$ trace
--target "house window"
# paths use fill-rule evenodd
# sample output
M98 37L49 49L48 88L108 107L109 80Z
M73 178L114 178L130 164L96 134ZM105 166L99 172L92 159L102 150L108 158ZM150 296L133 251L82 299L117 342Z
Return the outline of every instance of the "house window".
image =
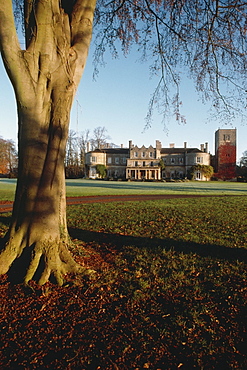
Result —
M111 164L112 162L112 158L110 157L109 156L107 160L108 164Z
M145 168L145 161L143 161L143 165Z
M175 159L173 158L171 158L170 162L171 160L171 164L174 164L175 163Z
M145 154L147 153L143 152L142 153L142 157L145 157Z
M135 166L138 166L138 161L135 161Z
M150 166L153 166L153 161L151 161Z
M96 163L97 159L96 161L97 158L95 156L91 156L91 162L94 163L92 162Z
M115 164L119 164L119 157L115 157Z
M197 157L197 163L203 163L203 157Z
M179 163L182 164L183 164L183 158L181 156L179 159Z
M149 157L152 158L153 156L153 152L149 152Z
M137 157L138 157L138 152L134 152L134 156Z
M125 164L127 163L127 158L125 157L122 158L122 163Z

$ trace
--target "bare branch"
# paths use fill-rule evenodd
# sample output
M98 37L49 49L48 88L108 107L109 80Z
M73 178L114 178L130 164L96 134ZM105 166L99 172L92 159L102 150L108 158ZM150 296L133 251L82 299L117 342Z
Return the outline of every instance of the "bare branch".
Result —
M23 62L21 57L21 49L17 35L14 19L13 13L12 0L0 0L0 49L4 64L7 72L12 82L15 89L20 90L22 89L22 85L19 80L25 79L25 72Z

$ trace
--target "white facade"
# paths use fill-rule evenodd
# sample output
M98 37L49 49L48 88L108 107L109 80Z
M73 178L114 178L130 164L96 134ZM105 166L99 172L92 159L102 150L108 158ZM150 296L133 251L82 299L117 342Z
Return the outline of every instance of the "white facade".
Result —
M205 146L201 144L201 149L193 148L187 148L187 144L185 142L183 148L176 148L173 146L169 148L161 148L161 157L165 165L165 169L162 174L162 178L173 179L183 179L187 177L192 167L199 165L209 166L211 161L210 154L208 153L208 149L207 142ZM208 180L198 168L194 175L194 179L202 181Z
M138 147L129 142L129 148L113 148L97 149L86 154L86 163L88 170L87 174L89 178L98 178L96 170L97 164L102 164L106 166L107 174L108 178L136 180L145 180L149 181L153 180L170 179L182 179L187 178L189 172L193 166L198 166L194 175L195 180L203 181L207 180L200 169L198 165L210 166L210 156L207 145L201 145L201 149L193 148L187 148L186 142L183 148L177 148L173 145L168 148L162 148L160 141L156 140L156 146L143 147ZM164 164L164 170L162 166Z
M130 151L130 157L127 161L126 174L126 178L132 180L161 180L160 156L161 144L159 141L156 141L156 148L150 145L147 149L145 146L139 147L132 145L131 141L129 147Z

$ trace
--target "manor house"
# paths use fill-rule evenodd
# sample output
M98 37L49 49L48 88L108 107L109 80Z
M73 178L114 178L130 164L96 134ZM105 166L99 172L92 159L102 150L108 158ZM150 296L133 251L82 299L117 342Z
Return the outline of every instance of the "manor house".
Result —
M146 180L177 179L185 179L193 166L196 166L196 171L194 175L194 179L199 180L206 180L206 178L197 165L210 165L210 155L208 151L208 143L201 144L200 149L196 148L188 148L185 141L183 148L176 148L174 144L170 144L170 148L163 148L160 141L156 139L156 145L147 147L143 146L139 147L135 145L130 140L128 148L102 148L87 152L86 157L87 174L89 178L97 178L97 164L101 164L105 165L107 172L107 177L115 179Z
M196 148L188 148L186 141L183 147L176 148L174 144L170 144L169 148L162 148L161 142L157 139L155 146L144 147L146 146L138 147L129 140L129 147L113 148L106 147L86 152L86 161L87 175L90 179L99 177L97 170L97 165L102 163L106 168L108 178L117 179L142 180L180 179L184 179L192 175L195 180L204 181L208 179L204 176L203 166L214 166L214 176L220 179L226 180L236 178L236 157L237 133L236 129L218 129L215 133L215 155L211 156L208 150L208 143L200 144L200 149Z

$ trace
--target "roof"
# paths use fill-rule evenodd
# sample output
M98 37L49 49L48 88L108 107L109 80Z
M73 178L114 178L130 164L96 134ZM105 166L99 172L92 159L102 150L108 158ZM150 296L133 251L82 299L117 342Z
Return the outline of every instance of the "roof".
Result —
M172 147L174 148L161 148L160 154L175 154L194 153L206 153L197 148L178 148ZM122 154L129 155L129 148L105 148L101 149L96 149L92 151L89 152L92 153L100 153L113 154L117 155L118 154ZM150 148L145 148L147 149L151 148L149 147Z
M125 155L129 154L129 149L127 148L106 148L102 149L96 149L92 151L89 152L92 153L98 153L115 154L127 154Z
M172 147L174 148L162 148L161 150L161 154L175 154L192 153L204 153L204 151L202 151L197 148L178 148Z

